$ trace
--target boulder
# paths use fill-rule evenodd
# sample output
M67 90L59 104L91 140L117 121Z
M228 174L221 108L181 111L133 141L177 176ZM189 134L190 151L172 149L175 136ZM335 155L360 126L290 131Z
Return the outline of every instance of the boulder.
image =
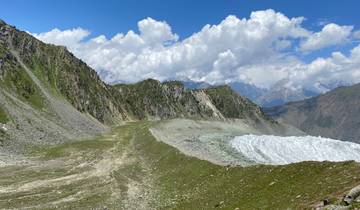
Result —
M349 193L348 193L344 196L343 200L345 203L345 204L349 205L356 199L360 196L360 185L359 185L355 187L350 190Z
M5 124L0 123L0 131L6 132L8 129L7 129Z

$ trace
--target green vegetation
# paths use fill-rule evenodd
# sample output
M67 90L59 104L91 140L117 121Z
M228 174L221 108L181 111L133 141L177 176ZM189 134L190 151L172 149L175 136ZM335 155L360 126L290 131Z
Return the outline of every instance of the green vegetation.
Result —
M36 208L48 208L55 203L61 208L103 208L126 209L132 206L145 204L156 209L289 209L300 209L309 208L326 197L330 197L332 201L336 200L352 187L358 184L360 180L360 167L358 163L352 162L335 163L325 162L305 162L282 166L276 166L228 167L218 166L196 158L185 156L176 149L156 140L151 134L148 129L154 122L134 122L114 129L111 134L91 140L86 140L49 147L37 148L33 154L40 157L38 167L11 167L1 168L5 172L0 174L0 186L5 189L14 185L14 183L27 184L29 191L14 191L10 193L0 193L0 208L17 208L41 204Z
M191 90L186 90L181 82L173 81L161 83L155 80L150 79L131 85L120 85L112 86L104 84L94 70L77 58L64 47L43 43L26 33L11 27L6 28L12 35L12 45L25 65L32 71L53 96L61 96L71 103L78 111L88 113L101 122L110 125L122 119L134 119L138 120L157 119L167 119L177 117L200 118L212 118L214 113L213 109L207 105L208 97ZM20 66L16 58L12 56L6 44L0 44L0 57L4 58L6 67L4 73L5 77L4 82L8 81L10 90L15 90L26 100L36 107L41 109L44 104L37 88L22 70L12 71ZM216 107L222 112L223 116L231 118L239 118L252 117L256 120L263 117L259 107L227 88L219 87L208 91ZM247 110L257 112L247 114ZM221 94L226 94L223 98Z
M3 123L4 124L8 122L9 120L9 119L5 111L1 105L0 106L0 123Z
M305 162L282 166L256 166L243 168L239 167L222 167L191 157L187 157L168 145L156 141L146 129L136 131L135 145L139 155L145 156L144 160L154 169L153 173L157 175L156 185L160 187L159 201L163 204L162 209L211 209L217 207L227 209L233 209L237 208L244 209L299 209L308 208L315 203L328 196L342 196L343 192L360 182L360 167L358 163L352 162L337 163L323 162Z
M44 99L39 89L36 85L31 79L29 75L21 68L16 68L14 69L6 72L5 76L4 81L5 86L11 89L15 89L16 93L21 97L19 98L28 102L34 107L38 109L42 109L44 106Z
M228 86L224 85L225 86L212 87L204 90L210 97L213 103L220 112L227 118L245 118L249 117L252 119L257 120L261 118L269 121L270 122L275 122L263 113L261 109L257 105L246 98L240 96L235 92Z
M112 120L107 118L113 114L108 105L114 101L107 87L100 79L94 70L89 67L83 62L65 49L67 48L41 43L36 40L32 40L32 42L37 42L37 47L38 53L34 54L24 55L24 61L34 72L34 73L54 95L62 96L68 101L77 109L82 112L87 112L100 121L108 123Z
M113 86L117 91L113 92L114 97L131 116L136 119L145 120L152 117L163 119L167 119L177 117L200 118L211 118L213 115L213 110L199 101L203 100L207 101L207 96L200 93L203 91L208 95L210 99L209 103L213 103L218 110L227 118L245 118L249 117L255 120L262 118L274 122L264 114L258 106L247 99L240 96L227 86L222 86L201 90L189 90L185 89L182 83L178 81L170 81L162 83L156 80L149 79L137 83L128 85L122 84Z
M67 143L59 145L49 146L51 147L43 147L33 148L32 154L35 155L39 155L48 160L61 157L65 157L74 153L81 151L86 151L94 154L110 148L115 145L113 141L103 141L99 136L99 138L91 140L84 140Z
M179 116L188 116L188 117L202 114L199 109L198 105L190 91L185 90L183 85L179 82L174 81L162 83L156 80L148 79L135 84L127 85L122 84L113 86L115 87L114 95L116 100L121 104L125 111L129 113L133 118L143 120L153 117L164 119Z
M282 166L223 167L192 157L186 156L174 148L155 139L147 129L157 122L133 122L113 129L112 133L93 139L81 140L59 145L36 147L30 154L29 164L0 167L0 208L19 209L23 208L44 209L54 208L69 209L126 209L137 207L145 209L153 208L159 209L302 209L311 207L325 197L330 197L332 201L336 200L346 191L360 182L360 165L354 162L335 163L325 162L306 162ZM204 119L212 116L213 110L205 104L210 101L226 118L251 118L255 121L265 119L270 121L254 103L238 95L227 86L218 87L196 91L186 90L180 82L172 81L163 83L150 79L131 85L121 85L111 86L104 84L93 70L63 47L44 44L25 33L10 28L12 42L21 59L52 94L66 98L77 110L88 113L100 121L111 124L113 119L137 119L187 117ZM43 109L45 104L42 93L9 50L5 42L0 42L0 58L2 62L0 86L37 109ZM0 106L0 122L5 123L10 120L5 110ZM339 120L325 116L319 121L335 122ZM351 97L356 91L341 88ZM0 132L0 139L5 139L6 132ZM25 119L31 124L33 119ZM327 113L337 113L335 110ZM20 133L21 128L16 125Z
M54 95L58 95L58 93L56 89L56 79L55 75L56 71L53 69L56 68L52 65L48 65L41 60L34 56L32 59L32 64L31 68L33 72L40 81L44 84L48 91L49 91Z

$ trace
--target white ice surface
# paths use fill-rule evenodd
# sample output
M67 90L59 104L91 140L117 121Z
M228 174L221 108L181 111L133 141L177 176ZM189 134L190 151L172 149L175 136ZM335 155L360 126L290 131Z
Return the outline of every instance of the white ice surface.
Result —
M350 160L354 160L360 163L360 144L319 137L309 136L301 136L297 137L293 136L289 137L283 137L267 135L263 135L259 136L255 135L245 135L243 136L238 136L229 142L232 147L251 161L262 164L279 165L305 161L331 161L336 162Z

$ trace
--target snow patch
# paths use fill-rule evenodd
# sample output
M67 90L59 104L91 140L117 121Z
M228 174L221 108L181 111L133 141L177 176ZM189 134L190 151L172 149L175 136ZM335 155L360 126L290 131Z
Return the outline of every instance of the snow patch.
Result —
M360 144L319 137L309 136L297 136L283 137L268 135L245 135L239 136L229 142L232 147L251 161L260 164L281 165L305 161L329 161L336 162L354 160L360 163Z

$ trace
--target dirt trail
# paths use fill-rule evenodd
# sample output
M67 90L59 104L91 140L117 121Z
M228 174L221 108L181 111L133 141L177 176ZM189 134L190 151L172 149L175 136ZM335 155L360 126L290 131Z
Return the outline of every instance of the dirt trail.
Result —
M45 150L45 156L43 152L41 157L27 165L6 167L0 168L4 173L0 174L0 209L20 208L35 209L62 207L60 208L82 208L86 207L126 209L152 209L149 205L151 198L152 186L150 170L144 165L138 157L132 155L134 152L132 143L135 133L125 125L115 131L115 134L107 135L101 138L95 140L83 141L77 145L71 145L61 146L57 149L65 153L58 157L49 159L44 157L54 151L53 149ZM93 144L99 145L97 148L93 148Z

